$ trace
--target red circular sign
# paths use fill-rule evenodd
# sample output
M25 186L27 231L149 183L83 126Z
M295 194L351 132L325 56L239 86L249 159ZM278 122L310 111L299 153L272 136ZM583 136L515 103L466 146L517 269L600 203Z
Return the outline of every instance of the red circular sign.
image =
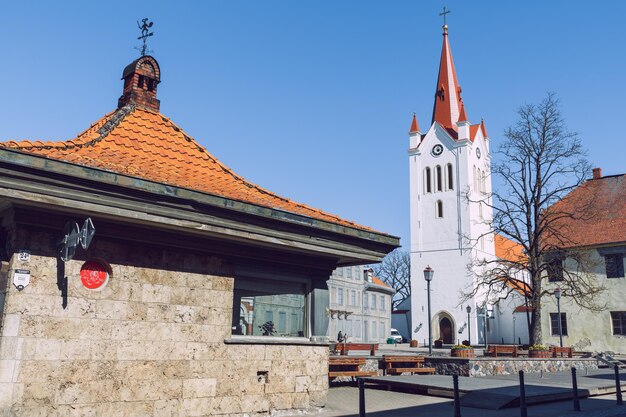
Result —
M89 289L97 289L105 285L108 279L108 274L107 270L104 265L98 262L94 261L85 262L81 268L80 275L82 284Z

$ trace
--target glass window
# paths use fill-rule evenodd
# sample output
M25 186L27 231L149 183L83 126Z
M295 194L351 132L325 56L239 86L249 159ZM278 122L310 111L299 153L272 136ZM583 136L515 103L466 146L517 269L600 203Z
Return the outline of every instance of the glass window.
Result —
M555 282L563 280L563 260L556 258L548 261L546 265L546 269L548 274L548 278L550 282Z
M357 305L356 302L356 290L352 290L351 293L351 304L352 306L356 306Z
M372 339L374 340L378 339L377 332L377 322L374 321L370 324L372 324Z
M352 278L352 267L346 267L346 277L348 278Z
M355 323L354 334L355 332L355 337L360 338L361 338L361 321L360 319L356 319Z
M281 310L278 314L278 332L281 336L282 335L286 332L287 325L286 320L287 322L286 317L287 317L286 312L282 311Z
M336 271L336 275L340 277L343 277L343 268L337 268Z
M437 165L436 167L435 174L436 187L436 191L442 191L442 185L443 181L442 176L442 171L441 166Z
M454 182L453 169L452 164L447 164L447 186L448 190L453 190L454 188Z
M337 291L337 304L340 305L344 305L344 293L343 288L338 288Z
M607 278L624 278L624 264L623 259L624 255L620 253L621 254L613 254L605 255L606 272Z
M610 312L611 316L613 329L613 335L626 335L626 311L618 311L616 312Z
M347 319L346 321L345 330L345 335L348 336L352 336L353 334L352 320L351 319Z
M368 309L369 307L368 302L369 296L368 294L364 292L363 295L363 307L364 309Z
M386 338L387 336L385 326L386 325L382 322L380 322L380 337L382 338Z
M425 167L424 182L425 180L424 188L424 192L426 193L430 193L432 192L431 177L431 171L429 167Z
M559 336L558 319L558 313L550 313L551 328L551 332L552 336ZM567 326L566 313L561 313L561 319L562 335L566 336L568 335L567 330Z
M442 218L443 216L443 204L441 200L438 200L436 203L436 217L438 218Z
M374 310L377 308L376 296L375 294L371 294L371 309Z
M303 337L305 333L305 310L306 300L305 285L293 282L262 280L250 280L236 278L235 282L232 320L232 334L237 335L270 336L284 336ZM287 317L291 318L291 322L287 326Z
M385 309L385 297L386 296L382 295L380 297L380 309L384 311Z

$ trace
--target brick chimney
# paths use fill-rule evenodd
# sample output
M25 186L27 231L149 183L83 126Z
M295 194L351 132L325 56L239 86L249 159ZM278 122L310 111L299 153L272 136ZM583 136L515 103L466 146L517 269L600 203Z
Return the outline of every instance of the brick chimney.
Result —
M146 55L134 61L125 68L122 77L124 81L123 93L118 102L118 109L130 103L133 103L140 107L157 112L159 112L160 106L160 102L157 98L157 86L160 82L160 69L158 63L153 57Z
M598 179L602 178L602 169L598 167L599 168L594 168L592 169L593 175L593 179Z

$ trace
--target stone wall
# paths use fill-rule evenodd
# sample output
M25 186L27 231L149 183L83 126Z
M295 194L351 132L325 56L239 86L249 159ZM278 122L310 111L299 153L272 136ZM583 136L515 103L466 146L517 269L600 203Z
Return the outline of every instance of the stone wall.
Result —
M460 376L477 377L492 375L503 375L514 374L522 370L526 373L555 372L564 371L569 371L571 367L575 367L581 372L586 369L598 369L597 363L596 359L568 358L548 359L510 358L501 358L497 359L489 358L476 358L472 359L456 358L448 358L426 357L425 366L436 368L436 373L440 375L452 375L457 372Z
M268 410L297 408L324 405L327 388L327 347L255 344L227 344L223 341L230 338L233 294L232 266L217 257L96 238L87 253L79 251L77 258L64 264L57 260L54 245L57 236L35 231L19 230L11 236L14 249L29 249L32 253L30 262L22 263L15 254L8 263L8 270L27 269L31 271L31 284L20 292L9 282L5 301L0 343L0 409L4 416L150 416L266 415ZM88 290L80 283L79 272L84 261L95 258L105 260L111 266L111 276L107 286L101 291ZM63 275L68 277L66 308L63 308L62 283L56 280Z

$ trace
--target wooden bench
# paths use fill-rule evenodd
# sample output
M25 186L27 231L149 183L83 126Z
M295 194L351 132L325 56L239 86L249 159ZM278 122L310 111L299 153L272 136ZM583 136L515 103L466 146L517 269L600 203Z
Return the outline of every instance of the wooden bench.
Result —
M338 343L334 348L342 355L348 355L348 351L369 351L370 356L375 356L379 346L378 344L369 344L347 343Z
M550 348L552 355L553 358L562 357L567 356L565 357L572 358L573 356L573 352L571 347L560 347L552 346Z
M361 358L331 357L329 359L329 369L328 376L330 381L338 377L350 377L371 376L375 376L379 373L376 371L363 371L359 368L366 363L366 359L361 357Z
M489 345L487 351L485 352L485 356L493 356L491 357L505 356L518 357L518 347L515 345Z
M436 369L431 367L424 367L425 358L422 356L391 356L383 355L384 371L385 374L398 375L403 373L435 374Z

